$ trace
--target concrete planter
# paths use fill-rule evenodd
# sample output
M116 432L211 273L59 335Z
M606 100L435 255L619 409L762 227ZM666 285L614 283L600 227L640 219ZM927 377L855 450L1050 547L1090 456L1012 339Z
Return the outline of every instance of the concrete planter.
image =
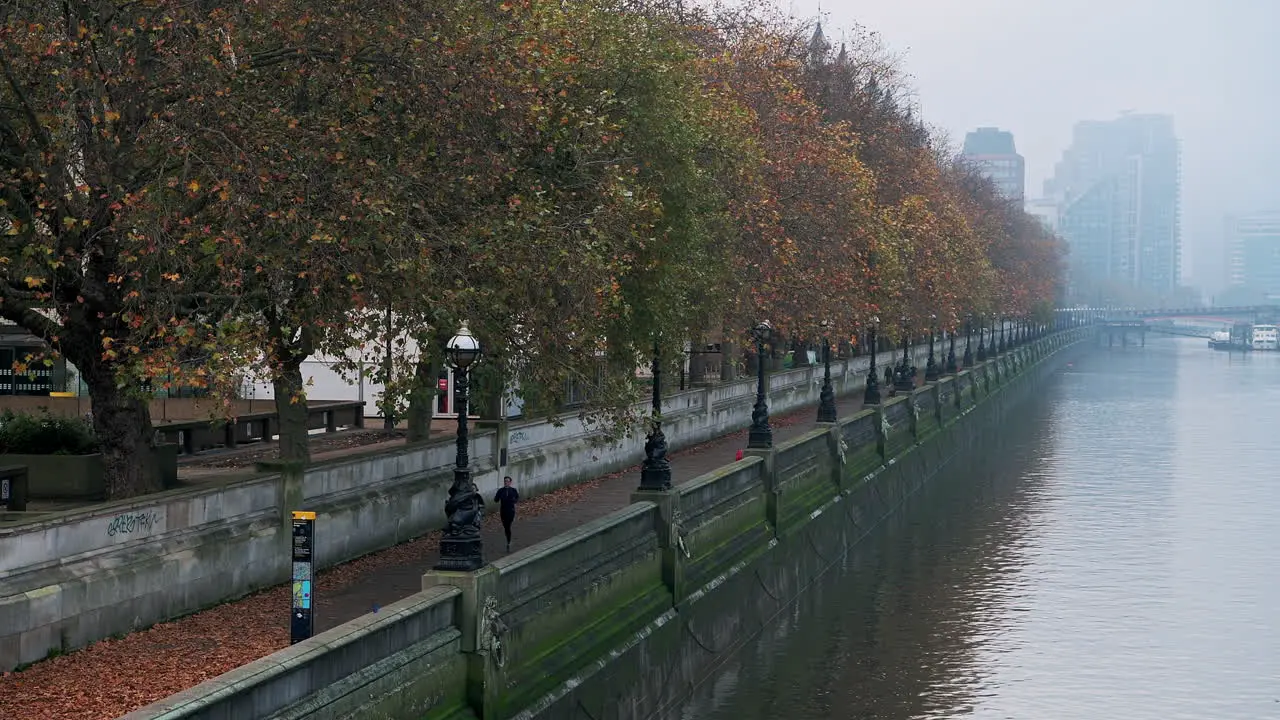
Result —
M106 496L102 458L101 454L81 455L47 455L5 454L0 456L0 465L22 465L28 468L30 498L48 500L103 500ZM177 468L178 448L177 444L161 444L155 448L154 459L163 488L175 487L177 483Z

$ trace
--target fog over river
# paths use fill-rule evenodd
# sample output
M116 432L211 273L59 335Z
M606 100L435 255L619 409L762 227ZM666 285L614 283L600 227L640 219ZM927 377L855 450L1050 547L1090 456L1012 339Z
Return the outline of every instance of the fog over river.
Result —
M966 464L913 498L909 505L810 589L763 635L747 644L667 720L894 720L952 718L987 720L1263 720L1280 715L1280 352L1230 356L1208 350L1203 340L1148 337L1147 348L1097 349L1045 383L1041 396L1022 407L989 462Z

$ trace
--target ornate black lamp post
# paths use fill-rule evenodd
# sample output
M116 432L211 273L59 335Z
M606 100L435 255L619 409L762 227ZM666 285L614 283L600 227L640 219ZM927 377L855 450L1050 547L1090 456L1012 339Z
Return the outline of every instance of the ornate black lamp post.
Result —
M979 336L980 340L977 352L977 359L980 363L986 361L988 356L986 345L986 335L987 333L984 319L981 315L979 318Z
M895 389L899 391L912 391L915 384L909 357L910 335L905 314L901 319L903 336L902 341L903 356L897 370L897 376L895 382Z
M1000 333L997 348L997 353L1002 353L1007 351L1008 347L1006 340L1005 330L1006 320L1001 316L997 316L997 321L999 325Z
M468 443L468 370L481 356L481 346L465 325L446 344L446 357L454 372L454 404L459 417L456 444L456 461L453 480L445 505L447 524L440 541L440 558L434 569L448 571L474 571L484 565L480 524L482 512L482 500L472 480L469 466Z
M769 411L767 403L765 386L764 351L764 343L770 339L773 330L772 325L765 319L759 323L752 331L752 336L756 343L757 351L758 379L756 400L752 414L752 423L749 431L748 448L755 449L767 449L772 447L772 432L769 422Z
M831 381L830 354L830 343L828 335L830 323L824 319L821 323L823 335L823 347L824 379L820 394L820 403L818 409L817 422L832 423L837 422L837 410Z
M972 316L970 315L966 320L965 326L966 332L966 342L963 357L963 367L966 369L970 368L973 362L972 343L971 345L972 333Z
M930 382L937 381L940 375L940 370L935 358L934 350L937 320L936 314L930 314L929 341L929 352L926 365L925 379Z
M948 330L948 351L945 363L945 373L953 375L957 373L958 369L955 351L955 328Z
M869 345L870 353L870 365L864 392L864 405L880 404L881 399L877 374L876 361L878 349L877 344L877 333L879 321L878 316L873 316L869 335L870 341Z
M671 473L670 464L666 457L667 451L667 444L661 425L661 390L660 386L661 368L659 346L655 340L653 351L652 368L652 410L651 431L645 443L645 457L642 466L640 490L665 491L671 488Z

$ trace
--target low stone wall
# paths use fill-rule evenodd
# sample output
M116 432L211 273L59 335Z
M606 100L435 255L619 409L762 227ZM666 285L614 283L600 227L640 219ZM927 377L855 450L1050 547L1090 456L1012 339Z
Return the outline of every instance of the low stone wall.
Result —
M230 720L268 717L315 720L356 716L416 718L433 709L438 712L466 711L466 660L460 649L459 589L442 587L391 604L375 615L368 615L225 674L194 689L179 693L122 719L147 718L216 718Z
M455 655L437 659L451 669L463 657L468 669L465 711L452 695L405 713L355 712L350 717L463 718L649 717L676 700L787 606L793 598L925 482L971 448L1061 364L1057 351L1079 349L1083 331L1068 331L1018 349L1000 358L748 457L665 492L637 492L630 507L492 563L476 573L427 573L424 594L452 585L460 591L457 626L460 636ZM182 694L187 698L259 692L252 677L231 688L223 677ZM223 717L199 709L179 712L165 701L135 713L131 719ZM331 717L298 710L318 707L314 697L286 707L264 707L257 717ZM390 685L391 670L365 669L359 673L360 682ZM260 661L280 663L320 637ZM352 685L335 670L323 675L344 689ZM389 667L380 659L369 668Z
M216 486L176 490L69 512L0 514L0 671L191 612L288 580L289 575L288 528L292 510L317 511L316 563L323 568L414 538L444 526L443 508L454 462L454 441L450 438L417 446L318 464L297 477L269 474ZM474 475L481 494L492 496L506 473L517 478L526 498L637 464L643 457L643 436L631 436L611 445L598 445L600 431L573 414L551 422L504 423L474 430L471 451ZM749 380L679 393L664 399L664 420L673 451L748 426L756 381ZM817 403L822 369L809 367L772 374L769 378L771 408L778 414ZM833 380L838 394L861 391L869 357L833 363ZM890 363L893 352L884 352L877 361Z

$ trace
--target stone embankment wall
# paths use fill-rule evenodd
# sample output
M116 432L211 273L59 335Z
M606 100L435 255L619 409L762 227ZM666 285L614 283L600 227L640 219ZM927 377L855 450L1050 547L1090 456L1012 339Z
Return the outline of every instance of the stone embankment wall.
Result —
M378 718L483 719L601 717L634 720L650 717L687 692L719 662L776 617L812 580L832 565L924 483L974 447L1073 353L1088 347L1086 328L1053 334L954 376L748 457L665 492L638 492L629 507L492 563L475 573L427 573L423 592L385 609L377 620L359 619L129 715L128 720L167 718Z
M208 607L287 580L290 575L289 529L292 510L317 511L317 565L324 568L414 538L444 526L443 506L452 476L454 441L450 438L413 447L320 464L295 475L266 474L211 486L175 490L131 500L60 513L0 513L0 671ZM484 424L474 432L470 454L477 483L486 497L496 491L503 473L518 477L522 493L529 497L637 464L643 457L643 436L632 436L612 445L595 442L601 433L574 414L549 422ZM664 423L673 451L747 427L755 391L754 378L672 394L663 401ZM768 379L771 407L778 414L817 403L823 369L809 367L772 374ZM862 391L869 357L836 361L831 369L837 394ZM890 363L894 350L880 354L880 362ZM921 367L925 347L914 352Z

